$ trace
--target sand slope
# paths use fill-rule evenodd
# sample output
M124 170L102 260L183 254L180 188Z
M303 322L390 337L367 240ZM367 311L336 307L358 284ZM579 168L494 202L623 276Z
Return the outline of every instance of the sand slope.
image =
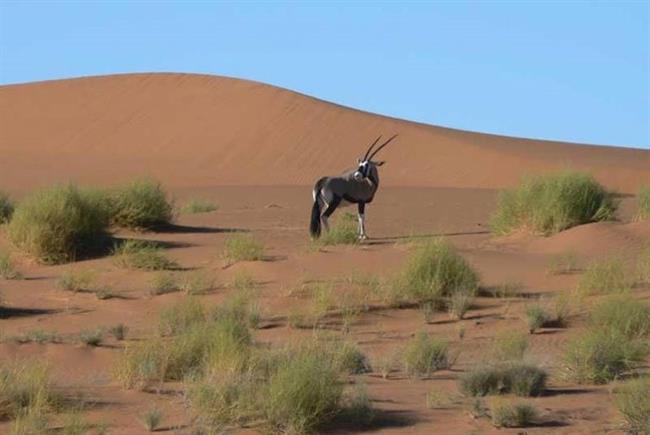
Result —
M342 107L286 90L254 82L213 76L180 74L128 74L0 86L0 169L2 189L21 191L58 181L73 180L103 184L148 173L173 186L252 185L310 185L320 175L336 173L351 165L376 135L400 133L400 138L381 155L389 162L382 170L382 181L390 185L497 188L510 185L526 172L547 170L565 166L589 170L609 186L624 192L635 192L640 183L650 183L650 151L580 145L520 139L466 132L403 121Z

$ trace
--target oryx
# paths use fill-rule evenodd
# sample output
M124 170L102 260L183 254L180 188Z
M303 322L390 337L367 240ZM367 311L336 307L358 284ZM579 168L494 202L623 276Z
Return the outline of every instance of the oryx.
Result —
M358 205L358 230L360 239L366 239L364 220L365 204L372 202L379 185L378 171L377 167L383 165L385 161L373 161L372 158L398 135L394 135L371 153L373 148L381 138L381 135L374 141L362 159L358 159L358 168L347 171L338 176L324 177L317 181L313 190L313 205L311 214L310 231L311 236L316 238L320 236L321 230L321 221L326 230L329 230L328 223L328 218L336 209L340 205L348 205L354 203Z

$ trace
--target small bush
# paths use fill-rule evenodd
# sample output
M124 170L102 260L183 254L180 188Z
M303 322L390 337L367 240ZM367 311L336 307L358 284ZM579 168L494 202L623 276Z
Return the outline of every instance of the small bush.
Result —
M148 179L134 181L114 190L110 195L111 222L115 225L136 230L151 229L157 226L170 224L173 219L173 205L159 183Z
M0 190L0 225L6 223L10 220L14 210L14 206L8 195Z
M452 318L459 320L463 319L465 315L471 306L473 300L473 296L465 292L459 291L452 294L449 299L448 308L449 313Z
M650 377L646 376L625 383L621 387L616 389L615 402L618 409L626 420L627 426L627 430L631 433L646 434L650 433L650 393Z
M346 244L355 244L359 241L357 229L356 217L350 213L344 213L336 218L336 219L330 227L329 231L324 231L318 239L314 239L314 243L318 246L326 246Z
M530 334L534 334L538 329L542 327L549 322L550 316L542 306L538 304L530 305L526 308L526 318L528 329Z
M264 259L264 247L262 243L254 239L252 235L242 234L237 234L226 238L223 257L227 262L234 263L240 261L260 261Z
M205 213L214 211L218 209L217 205L209 201L204 200L200 199L192 199L181 208L181 213L188 214L192 214Z
M10 255L8 253L0 251L0 277L9 280L15 280L22 279L22 274L16 270Z
M588 330L567 343L564 354L562 368L566 378L580 384L602 384L613 380L638 366L648 353L648 344L635 340L630 340L619 332L597 329L599 330Z
M47 366L39 363L26 361L0 362L0 420L7 419L14 419L30 411L46 411L53 406L56 398L52 390Z
M155 274L152 279L150 293L152 296L161 295L181 290L176 276L172 273L163 271Z
M353 375L367 373L372 371L368 359L355 344L349 342L345 342L338 347L337 358L343 372Z
M311 351L299 351L293 353L292 357L279 359L275 370L270 376L264 391L262 405L265 416L271 426L280 430L297 433L309 432L328 420L337 413L341 401L343 388L339 380L339 374L336 367L329 358Z
M415 377L429 377L434 371L449 368L451 363L448 353L448 343L431 337L425 332L419 332L408 344L404 352L404 365L406 373L410 376Z
M162 335L175 335L187 330L191 327L197 324L204 323L207 319L207 311L197 299L193 298L187 298L162 310L159 315L159 333Z
M142 417L142 422L145 428L150 432L156 431L162 421L162 413L158 408L153 408L145 413Z
M641 339L650 337L650 305L644 302L635 299L629 295L610 295L600 302L589 315L589 323L592 329L601 329L615 334L619 334L629 339Z
M510 428L515 427L526 427L533 424L538 414L537 410L533 405L522 403L513 404L505 402L496 402L491 408L491 413L492 423L497 427L506 427Z
M162 270L172 270L178 268L178 264L166 257L159 246L151 242L139 240L127 240L114 248L115 263L119 266L126 268L133 269L153 271Z
M461 377L459 381L461 390L464 394L472 396L483 396L491 394L497 394L512 393L521 396L536 396L541 394L545 389L547 375L545 371L535 366L522 363L508 363L506 364L501 364L479 367L468 372Z
M456 293L462 293L469 296L474 296L478 287L478 276L463 257L458 254L452 247L441 239L425 242L409 259L400 277L396 284L404 287L406 293L420 303L429 301L436 302L439 298L450 296Z
M498 362L519 361L523 359L525 352L528 347L528 338L526 334L522 332L509 330L500 333L495 336L488 351L489 357L493 360Z
M57 279L56 286L63 290L75 292L86 291L90 291L94 278L92 272L88 270L67 270Z
M120 341L124 340L128 332L129 328L125 325L121 323L120 323L109 328L109 332L116 340Z
M96 329L94 330L89 330L83 331L79 334L79 338L82 343L88 346L99 346L103 340L104 332L100 329Z
M626 271L622 260L618 258L611 258L593 263L587 267L578 284L578 291L584 295L592 295L629 292L631 284Z
M578 270L578 258L576 252L565 252L553 256L549 262L548 273L554 275L569 274Z
M637 219L640 220L650 219L650 186L643 186L639 188L638 199L638 206Z
M17 207L7 228L7 234L15 245L41 262L54 264L67 262L98 248L106 241L106 232L108 225L108 214L102 196L95 191L81 190L73 185L55 187L35 192L23 200Z
M502 192L500 197L497 212L491 217L490 226L496 234L507 234L515 230L526 230L549 235L574 226L613 218L616 207L611 195L590 175L576 172L565 171L560 173L526 178L516 188Z

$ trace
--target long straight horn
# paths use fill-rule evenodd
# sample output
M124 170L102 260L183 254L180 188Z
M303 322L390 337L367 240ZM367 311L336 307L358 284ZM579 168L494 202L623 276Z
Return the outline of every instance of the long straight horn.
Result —
M393 136L377 148L367 159L367 160L371 160L378 152L395 138L399 135L397 134L396 134Z
M372 144L365 154L363 159L364 161L368 159L367 158L369 154L372 150L372 149L381 138L381 134Z

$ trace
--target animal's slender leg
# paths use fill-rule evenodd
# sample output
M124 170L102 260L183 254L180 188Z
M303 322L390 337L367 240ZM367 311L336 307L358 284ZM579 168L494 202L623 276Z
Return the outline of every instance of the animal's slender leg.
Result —
M365 232L365 203L361 202L359 203L358 204L358 217L359 235L359 239L363 240L367 239L367 236Z
M329 231L328 219L331 215L336 209L339 205L341 201L341 198L335 196L329 204L325 203L326 207L321 218L326 231Z

